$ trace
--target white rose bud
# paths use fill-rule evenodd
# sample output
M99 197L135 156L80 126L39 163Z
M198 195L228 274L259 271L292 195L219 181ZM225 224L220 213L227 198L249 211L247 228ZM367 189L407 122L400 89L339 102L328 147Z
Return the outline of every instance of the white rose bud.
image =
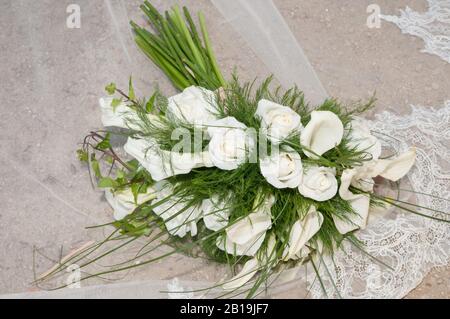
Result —
M192 86L185 89L183 92L168 99L168 108L167 108L169 115L173 116L177 119L186 123L192 124L205 125L217 119L216 98L215 93L200 87Z
M268 134L268 139L275 143L279 143L293 133L298 132L302 129L301 118L295 111L288 107L264 99L259 101L256 113L261 119L261 127Z
M337 181L335 177L335 170L331 168L314 166L312 166L305 169L302 182L298 187L300 194L308 198L313 199L317 201L324 201L328 200L332 198L336 195L338 189L338 185Z
M208 129L208 134L212 137L208 146L208 150L212 164L217 167L224 170L234 170L247 161L248 154L252 152L255 146L255 140L248 134L246 126L238 121L233 117L227 117L210 123Z
M261 173L271 185L279 189L286 188L294 188L299 186L302 180L303 169L301 159L299 154L289 147L284 147L282 151L276 152L265 158L260 159L260 167Z

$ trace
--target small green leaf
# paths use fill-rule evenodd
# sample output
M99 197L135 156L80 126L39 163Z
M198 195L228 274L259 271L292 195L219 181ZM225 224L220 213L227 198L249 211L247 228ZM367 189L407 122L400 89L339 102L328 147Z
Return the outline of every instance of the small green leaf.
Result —
M110 148L111 148L110 141L110 133L107 133L105 137L102 141L97 144L96 149L99 150L106 150Z
M79 149L75 152L77 152L78 159L82 162L88 162L88 153L85 151L81 149Z
M134 182L131 186L131 189L134 199L135 204L137 201L137 199L139 192L140 185L135 183Z
M112 83L108 84L105 88L106 92L110 95L113 95L115 93L116 89L116 85L115 83Z
M101 188L113 188L117 186L117 185L116 181L109 177L103 177L99 179L98 183L98 187Z
M122 99L121 98L117 99L119 98L114 98L111 103L111 107L113 108L113 112L115 112L116 108L122 103Z
M115 173L117 174L117 178L120 179L124 179L125 177L125 172L123 170L119 170Z
M102 176L101 174L99 162L94 158L90 160L92 161L91 162L92 170L93 170L96 177L97 178L101 178Z
M114 158L111 156L108 155L104 156L104 161L107 163L112 165L114 162Z
M129 84L129 98L130 100L134 100L135 98L135 94L134 89L132 83L132 78L130 75Z
M151 111L152 111L154 107L154 103L157 95L156 91L150 98L146 104L146 111L147 113L151 113Z
M127 164L128 166L131 170L135 171L137 170L139 166L139 162L135 159L134 159L127 161Z

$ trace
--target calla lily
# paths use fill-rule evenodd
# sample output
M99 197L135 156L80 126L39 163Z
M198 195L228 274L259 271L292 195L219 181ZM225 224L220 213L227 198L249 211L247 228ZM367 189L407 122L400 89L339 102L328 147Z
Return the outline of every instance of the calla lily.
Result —
M197 153L182 153L166 151L161 150L155 141L146 139L137 139L130 137L124 146L124 150L130 155L139 161L139 162L151 175L154 181L160 181L172 176L189 173L193 168L204 167L211 167L212 164L209 158L209 153L205 151Z
M173 186L166 182L161 182L156 184L156 203L161 203L152 209L154 212L164 220L167 230L171 235L175 236L184 237L189 231L193 237L197 234L197 223L201 217L201 207L197 206L192 206L188 207L190 198L179 198L178 196L174 196L173 191Z
M270 156L260 159L260 167L261 173L270 184L275 187L280 189L285 188L293 188L298 187L302 180L302 175L303 169L301 159L299 154L289 147L284 147L282 151L276 152Z
M241 271L234 277L221 286L225 290L234 290L241 287L251 279L257 272L260 266L258 261L255 257L246 262L243 267Z
M128 128L125 121L126 117L131 115L132 113L131 109L123 102L118 105L114 107L112 105L113 101L113 97L107 97L105 98L100 98L99 103L101 110L102 114L101 118L102 122L105 127L115 127Z
M244 265L242 269L238 274L228 281L221 287L226 290L234 290L241 287L251 279L260 269L264 269L266 267L274 267L276 264L276 255L275 248L276 244L275 235L271 234L268 240L267 246L264 250L260 249L256 257L247 261Z
M371 133L366 120L362 118L356 117L351 123L349 138L349 146L355 148L359 151L363 151L369 153L373 160L377 160L381 154L381 144L379 140L374 136Z
M217 238L217 246L228 253L235 255L241 255L254 256L259 249L265 239L266 231L272 226L270 210L274 203L274 197L270 196L256 211L241 219L227 228L226 231L226 236Z
M206 228L215 231L219 231L227 226L230 213L230 209L226 207L228 203L225 201L219 202L219 196L215 195L209 199L203 200L202 204L203 218Z
M118 105L114 107L112 105L114 98L108 97L106 98L100 98L99 103L101 108L102 114L102 124L106 127L117 127L137 130L141 129L138 123L141 120L135 110L126 105L126 103L122 102ZM157 125L163 125L160 116L152 114L146 114L146 117L150 120L152 124Z
M413 148L393 159L384 159L368 162L361 166L346 170L342 173L339 194L342 199L349 201L356 214L348 216L348 220L341 219L333 216L334 221L339 231L343 234L358 229L364 229L367 224L369 212L370 200L369 196L365 194L354 194L349 189L350 185L363 191L369 192L373 190L373 178L379 176L395 182L406 175L415 163L416 153L415 147Z
M105 197L107 201L114 210L114 218L117 220L121 220L133 212L136 208L144 203L152 200L156 198L155 190L149 187L146 193L139 193L137 196L136 201L130 188L123 190L112 192L109 188L105 192Z
M301 145L314 153L314 154L305 150L304 152L306 156L313 158L317 157L316 155L320 156L329 150L340 144L342 140L344 132L344 128L342 123L338 116L332 112L328 111L313 111L311 114L311 119L302 132L300 138Z
M323 215L319 212L318 212L314 206L311 206L308 212L305 217L301 220L296 221L292 227L289 239L289 245L284 253L283 259L286 260L293 259L297 259L302 256L306 252L301 250L305 247L306 243L318 232L323 222Z
M263 99L258 102L258 105L256 115L261 118L261 127L268 134L268 139L275 143L279 143L293 133L297 131L298 132L302 129L301 118L299 114L298 114L289 107L278 104L267 100Z

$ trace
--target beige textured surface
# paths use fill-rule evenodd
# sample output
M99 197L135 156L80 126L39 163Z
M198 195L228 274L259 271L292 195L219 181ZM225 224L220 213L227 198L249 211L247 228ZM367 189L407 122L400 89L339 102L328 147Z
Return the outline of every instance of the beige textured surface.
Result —
M57 261L62 245L64 254L97 235L84 231L84 226L109 221L109 210L100 193L92 190L86 169L79 164L75 156L77 145L88 131L101 127L97 99L102 94L105 83L113 81L125 87L130 71L137 80L138 94L147 94L156 83L168 94L174 92L165 78L129 43L127 26L119 23L130 18L143 22L138 8L139 0L124 1L118 6L118 1L87 0L69 1L0 0L0 69L1 79L0 94L2 98L0 124L2 131L0 140L0 293L23 292L33 288L30 284L33 278L33 246ZM402 34L398 28L383 21L381 29L367 29L366 24L366 6L374 1L330 0L312 1L276 0L277 5L314 66L329 93L343 100L366 99L376 90L379 101L376 111L408 112L411 103L438 107L450 97L450 65L437 57L421 53L422 40ZM270 72L262 65L255 62L255 55L222 19L208 0L181 1L195 11L201 9L205 13L220 64L228 75L236 66L243 79L266 76ZM420 298L450 298L450 268L434 270L409 297ZM160 278L159 269L164 268L164 276L178 275L188 271L184 258L172 257L161 265L138 270L124 280ZM384 14L396 14L396 10L408 5L417 10L426 10L426 0L400 1L378 0ZM81 6L81 29L68 29L65 24L67 4L76 2ZM37 272L44 272L53 262L38 257L36 264ZM160 8L167 8L172 1L151 1ZM191 278L196 278L195 272L211 266L198 262ZM116 23L111 19L111 13L120 22Z

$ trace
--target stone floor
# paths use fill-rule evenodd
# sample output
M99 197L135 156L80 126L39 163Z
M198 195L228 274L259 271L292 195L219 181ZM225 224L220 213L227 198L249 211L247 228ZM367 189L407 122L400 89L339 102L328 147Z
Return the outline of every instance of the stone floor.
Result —
M135 80L138 94L148 94L156 83L168 95L174 92L167 80L133 45L127 22L130 18L142 23L143 19L138 9L140 0L119 1L115 0L14 0L0 0L0 69L1 79L0 94L2 98L0 124L2 131L0 141L0 294L32 290L33 273L48 269L53 262L43 259L33 261L33 249L57 260L62 246L65 253L91 239L93 235L85 230L85 226L109 221L110 211L100 193L92 189L87 171L76 159L75 152L86 133L101 126L97 100L102 95L105 84L114 81L125 88L130 72ZM308 56L329 94L345 101L368 98L376 89L378 100L377 111L408 112L410 104L440 107L450 96L450 65L437 57L421 53L422 40L402 34L398 28L383 21L381 29L369 29L366 25L366 7L375 1L327 0L314 1L298 0L275 0L276 4ZM267 76L270 72L260 63L255 63L256 56L223 20L211 3L205 0L180 1L194 11L201 10L205 13L217 55L225 74L229 74L235 66L244 79ZM413 298L450 298L450 267L432 270L418 288L407 296ZM408 5L417 10L426 10L426 0L377 0L384 14L397 14L397 10ZM81 7L81 29L71 29L66 27L66 6L75 2ZM166 8L175 1L152 0L158 8ZM159 275L148 270L133 278L153 278Z

